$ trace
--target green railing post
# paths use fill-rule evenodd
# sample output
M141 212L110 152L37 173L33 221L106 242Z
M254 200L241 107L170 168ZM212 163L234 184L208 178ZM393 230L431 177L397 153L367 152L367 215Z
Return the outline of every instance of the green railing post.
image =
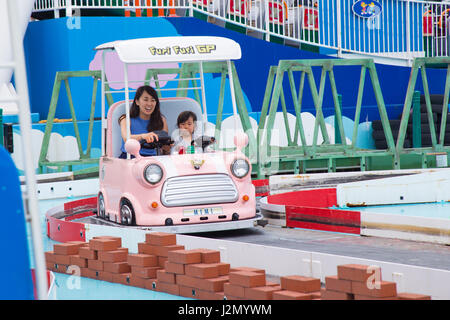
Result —
M420 93L419 91L415 91L413 95L413 104L412 109L413 107L412 122L412 132L413 138L412 140L413 148L419 148L422 146L421 139L422 132L421 131L421 110L420 97Z
M343 142L342 141L339 129L339 125L336 113L334 118L335 136L335 144L339 144ZM342 113L342 95L340 94L338 94L338 98L339 108L341 111Z

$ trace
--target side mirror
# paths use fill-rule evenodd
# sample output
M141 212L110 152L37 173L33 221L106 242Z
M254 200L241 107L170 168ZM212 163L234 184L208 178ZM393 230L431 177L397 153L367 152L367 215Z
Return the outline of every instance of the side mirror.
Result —
M234 143L238 149L242 150L248 143L248 137L246 133L242 132L238 132L234 137Z
M138 159L141 157L139 151L140 153L141 146L139 142L137 140L133 139L128 139L126 142L124 147L125 147L126 152L131 154L132 155L137 159Z

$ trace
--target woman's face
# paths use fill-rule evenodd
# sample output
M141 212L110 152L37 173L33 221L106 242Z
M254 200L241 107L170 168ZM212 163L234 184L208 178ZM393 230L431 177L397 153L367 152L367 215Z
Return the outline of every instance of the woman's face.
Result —
M186 121L179 124L179 128L182 133L184 131L182 130L186 130L190 135L192 135L195 129L195 123L192 117L189 117Z
M136 104L138 105L140 112L140 117L148 120L155 109L157 103L156 99L145 91L144 91L142 95L136 100Z

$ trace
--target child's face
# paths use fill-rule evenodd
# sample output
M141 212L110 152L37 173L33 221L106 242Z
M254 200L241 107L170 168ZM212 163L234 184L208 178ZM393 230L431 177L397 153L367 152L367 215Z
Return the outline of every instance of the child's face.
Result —
M195 123L192 117L189 117L186 121L179 124L179 129L181 130L185 130L191 135L192 135L195 129Z

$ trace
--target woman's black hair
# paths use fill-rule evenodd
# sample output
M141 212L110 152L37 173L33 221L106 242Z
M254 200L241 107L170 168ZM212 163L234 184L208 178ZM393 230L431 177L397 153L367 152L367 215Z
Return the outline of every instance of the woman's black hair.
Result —
M184 111L180 113L177 119L177 126L178 128L180 124L186 122L188 119L192 117L193 121L195 122L197 121L197 117L195 113L191 111Z
M151 115L147 128L148 132L153 131L159 130L163 130L164 124L160 110L160 103L158 95L156 91L153 87L146 85L139 87L136 91L135 96L132 104L130 108L130 118L134 118L138 117L140 112L139 107L135 102L141 97L144 92L146 92L156 100L156 104L154 110ZM125 116L124 114L119 119L119 123Z

